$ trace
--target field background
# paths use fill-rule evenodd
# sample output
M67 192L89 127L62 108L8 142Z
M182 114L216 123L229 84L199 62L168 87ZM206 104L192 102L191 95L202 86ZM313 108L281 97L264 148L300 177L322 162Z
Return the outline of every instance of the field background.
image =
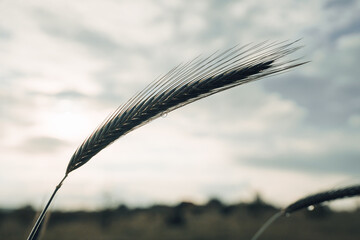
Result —
M196 205L185 201L175 206L157 205L146 208L136 208L130 209L123 205L113 208L106 208L96 211L74 211L70 212L58 211L52 212L46 223L46 230L41 236L41 240L53 240L62 239L73 240L77 239L100 240L132 239L175 240L189 240L250 239L266 220L279 210L267 204L259 198L252 202L229 205L225 205L218 200L214 199L203 205ZM288 217L283 217L274 222L263 234L259 239L267 239L318 240L322 239L333 240L354 240L359 238L360 234L359 224L360 220L360 210L341 212L334 212L326 206L318 206L312 211L305 210L295 213ZM30 226L34 219L34 210L29 206L14 210L0 210L0 239L14 240L25 239L30 230Z

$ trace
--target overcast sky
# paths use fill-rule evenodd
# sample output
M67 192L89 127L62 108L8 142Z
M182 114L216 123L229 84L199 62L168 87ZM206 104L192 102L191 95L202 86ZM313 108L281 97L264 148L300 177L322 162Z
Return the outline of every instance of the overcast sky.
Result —
M359 182L360 162L360 14L360 1L249 1L175 1L161 0L127 1L105 0L70 1L0 0L0 207L15 207L30 203L37 208L42 206L64 174L68 161L77 147L107 115L158 76L165 73L173 67L200 54L228 48L236 44L258 43L265 40L276 41L302 39L299 44L305 46L293 57L303 57L311 62L292 71L238 87L181 108L121 138L81 168L71 173L56 199L55 208L98 208L105 204L125 203L133 206L184 201L204 202L212 196L228 202L251 200L256 192L260 192L265 199L282 207L307 194ZM345 205L355 205L356 201L341 201Z

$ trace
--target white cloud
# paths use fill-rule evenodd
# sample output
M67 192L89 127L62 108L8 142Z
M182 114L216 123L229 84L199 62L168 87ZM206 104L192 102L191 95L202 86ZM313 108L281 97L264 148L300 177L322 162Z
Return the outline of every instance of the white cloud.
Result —
M360 126L360 115L358 114L353 114L355 115L351 115L348 120L349 125L352 127L359 128Z
M325 15L322 10L323 1L285 1L276 1L276 7L274 7L274 2L266 1L233 1L228 5L227 10L232 18L237 20L244 27L246 32L251 32L251 34L242 34L242 39L246 38L246 41L254 41L258 39L267 39L270 35L274 40L293 39L303 37L304 31L311 26L311 28L316 27L319 22L321 23L325 20L322 19Z
M338 41L338 47L342 50L355 50L359 48L360 46L360 33L354 33L356 34L352 34L341 37Z
M195 12L190 14L185 14L182 18L180 25L178 30L184 33L191 35L198 34L202 32L207 26L206 22L205 21L204 16L200 16L204 13Z
M84 8L84 2L77 2L72 5L72 14L81 16L82 22L88 27L96 30L109 36L124 46L133 46L138 44L148 46L157 45L171 39L173 30L170 23L163 20L164 14L160 6L148 1L138 1L134 2L130 1L124 1L120 2L116 1L92 1L85 4L87 7Z

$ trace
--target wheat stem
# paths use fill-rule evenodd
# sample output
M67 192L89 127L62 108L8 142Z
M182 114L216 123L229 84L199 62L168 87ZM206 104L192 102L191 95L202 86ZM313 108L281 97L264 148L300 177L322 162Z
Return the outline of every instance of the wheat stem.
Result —
M251 239L252 240L257 240L268 227L280 217L284 214L282 213L284 212L280 211L276 213L269 218L261 227L255 234Z
M65 179L67 178L68 174L66 174L63 179L59 182L51 196L46 205L40 214L28 237L27 240L36 240L37 237L36 237L39 230L39 228L43 221L47 211L50 205L56 194L61 187Z

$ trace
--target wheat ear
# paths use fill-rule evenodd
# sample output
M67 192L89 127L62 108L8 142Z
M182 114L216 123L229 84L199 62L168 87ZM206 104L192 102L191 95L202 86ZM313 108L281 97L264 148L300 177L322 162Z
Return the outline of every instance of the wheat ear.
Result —
M323 203L327 201L331 201L344 198L352 197L360 195L360 185L351 186L334 190L326 191L307 196L296 201L280 211L275 214L263 224L263 225L255 234L250 240L257 240L260 235L276 220L281 216L288 215L292 213L309 207L315 205Z
M69 173L83 165L99 152L115 141L120 137L162 115L197 100L230 88L290 69L305 63L294 60L287 61L282 59L300 48L293 45L296 42L269 43L265 42L255 45L249 45L242 47L234 47L222 53L215 53L206 58L202 59L199 57L187 63L178 65L162 77L156 80L120 107L112 114L80 145L71 158L66 170L64 178L57 187L34 227L32 232L37 231L38 227L41 223L44 216L54 196ZM28 239L32 239L31 233Z
M281 45L272 43L268 44L263 43L257 45L239 49L234 48L219 54L215 54L207 58L200 60L196 59L186 64L180 65L172 70L164 76L151 84L146 88L120 107L111 115L81 144L72 157L67 167L66 174L67 174L86 163L96 154L120 137L156 118L162 114L167 113L197 100L227 89L276 73L304 64L303 63L285 62L280 62L280 59L286 55L295 51L299 47L291 47L292 43Z
M289 214L314 205L320 204L327 201L337 200L338 199L351 197L355 196L360 195L360 185L355 185L353 186L347 187L334 190L333 190L322 192L305 197L291 204L283 210L284 215L285 214Z

